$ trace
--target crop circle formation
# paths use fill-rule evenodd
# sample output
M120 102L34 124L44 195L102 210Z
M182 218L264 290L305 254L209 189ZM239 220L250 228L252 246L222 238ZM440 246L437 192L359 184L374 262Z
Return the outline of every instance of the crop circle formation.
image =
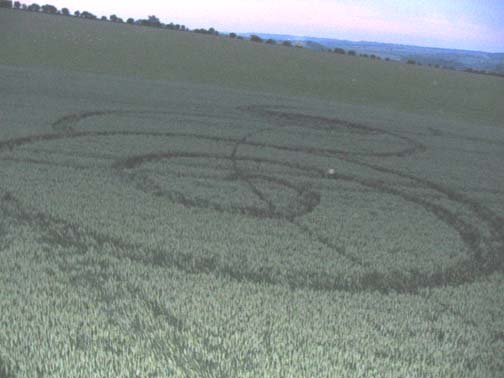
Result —
M79 140L85 143L103 138L130 137L139 138L178 139L204 146L207 142L222 146L218 149L166 150L148 151L142 154L134 153L109 163L110 174L122 177L137 190L150 194L160 201L169 201L187 207L262 219L274 219L294 226L308 237L334 251L335 258L342 258L362 267L365 273L353 282L340 280L336 277L320 277L312 279L310 283L296 284L295 276L287 279L291 287L300 286L323 290L369 290L413 292L419 288L460 284L502 268L504 244L503 220L483 205L464 195L432 181L380 165L380 159L405 157L426 151L428 147L411 138L383 129L334 118L305 114L290 108L254 105L237 109L245 115L260 122L263 127L250 131L244 130L241 136L219 135L211 132L171 130L169 126L161 130L148 130L139 123L138 128L115 126L111 129L86 130L86 120L105 120L109 117L117 116L141 120L146 116L155 116L162 119L165 113L156 111L104 110L64 115L52 124L54 132L0 141L0 156L14 153L23 146L38 146L51 141ZM358 256L351 256L316 230L305 225L301 220L320 206L323 193L314 186L302 182L322 180L328 185L336 187L342 183L358 185L376 193L392 197L421 209L448 226L468 251L464 259L447 269L424 272L413 269L409 272L395 271L392 266L388 272L378 272ZM311 163L304 163L303 159L291 160L253 152L262 150L330 159L336 162L350 163L374 174L371 178L365 174L340 172L337 165L321 166ZM223 269L210 258L200 269L246 280L276 282L269 272L262 276L256 273ZM366 146L319 145L319 141L332 132L342 140L366 140ZM170 168L173 162L185 161L184 171L166 170L162 175L175 185L167 185L165 180L157 178L155 172L160 165ZM175 187L176 181L204 179L209 187L201 190ZM392 185L380 175L407 181L410 185ZM420 194L411 187L417 188L443 198L445 203ZM384 149L378 142L373 144L375 138L386 139L393 148ZM271 133L281 133L292 138L270 138ZM453 210L447 203L466 209L464 214ZM3 196L4 201L15 201L15 193ZM165 260L183 268L174 256Z

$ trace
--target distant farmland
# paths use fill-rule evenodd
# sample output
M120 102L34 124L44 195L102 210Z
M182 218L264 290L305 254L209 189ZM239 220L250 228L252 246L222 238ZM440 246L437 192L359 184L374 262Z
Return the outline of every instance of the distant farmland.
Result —
M0 13L0 377L252 377L475 377L498 377L504 369L504 137L502 112L503 86L501 79L232 40L218 37L7 10Z
M442 113L443 117L502 125L504 113L498 101L504 97L503 80L499 78L468 75L462 72L449 72L426 67L416 67L393 62L373 61L363 58L313 52L309 50L258 44L247 41L190 33L156 29L109 22L95 21L2 9L0 13L0 27L4 54L0 54L0 63L43 66L67 70L193 82L229 87L340 101L347 103L386 106L397 110L429 115Z

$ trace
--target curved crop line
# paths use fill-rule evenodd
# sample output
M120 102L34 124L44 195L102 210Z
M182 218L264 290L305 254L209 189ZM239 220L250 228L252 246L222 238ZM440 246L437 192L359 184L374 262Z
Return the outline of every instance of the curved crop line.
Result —
M487 242L486 256L480 244L486 240L476 227L466 222L453 212L439 205L428 201L412 194L408 194L393 188L379 180L362 179L356 176L338 175L333 178L357 182L373 189L378 189L386 193L396 195L411 203L420 206L447 224L455 229L468 249L473 255L471 259L458 266L432 277L436 284L458 283L467 282L468 278L474 279L481 274L486 274L503 269L504 249L504 220L479 203L436 183L391 169L349 158L345 156L346 161L373 169L377 171L412 180L421 185L444 195L452 201L465 206L474 212L476 216L488 225L493 239ZM264 111L261 106L252 106L242 110L254 112L263 117L270 117L270 121L274 122L278 119L292 121L297 121L296 113L274 112L268 105ZM299 118L304 121L308 119L320 119L336 127L340 125L361 130L374 131L381 130L336 119L322 118L303 115ZM409 138L403 137L416 147L396 153L396 157L415 152L425 151L425 147ZM349 151L347 155L358 155ZM414 277L413 281L418 281L418 277ZM385 153L380 156L390 156ZM385 132L391 135L395 133ZM330 152L323 149L325 153Z
M328 247L353 263L370 269L369 264L359 258L346 253L345 249L300 223L298 218L314 210L320 204L320 195L288 180L262 174L251 174L240 168L239 162L252 162L276 165L298 170L303 177L330 179L357 183L374 190L393 195L424 209L455 230L472 255L464 262L445 271L428 275L417 271L408 273L391 271L385 274L368 271L357 282L349 283L337 278L321 275L313 276L314 272L294 272L287 277L290 287L298 287L297 276L306 276L306 283L302 285L315 289L326 290L334 289L355 291L368 290L415 292L420 288L444 285L456 285L470 281L483 274L502 269L504 238L503 220L481 204L436 183L391 169L354 159L347 156L398 157L425 151L426 147L412 139L380 129L332 118L311 116L285 111L275 111L270 107L250 106L239 110L253 113L273 125L250 133L240 138L222 137L193 133L134 131L78 131L74 127L78 121L92 117L102 117L115 114L137 115L142 114L167 114L167 112L110 110L94 111L67 115L52 123L57 134L45 134L29 136L0 142L0 152L28 144L53 140L91 136L101 137L122 135L133 136L184 137L220 142L233 143L234 147L230 154L220 154L175 152L153 153L116 160L111 166L114 171L127 176L142 190L148 190L132 170L148 162L177 158L214 159L226 159L232 162L232 172L228 179L245 181L253 193L265 204L266 208L233 205L227 206L202 198L193 198L185 193L164 190L153 182L151 193L191 207L200 207L257 217L282 219L296 226L310 237ZM287 161L280 161L272 159L238 156L238 148L243 145L270 148L308 154L330 156L384 173L412 181L420 186L435 192L470 210L489 233L489 238L474 224L446 207L405 191L406 186L401 190L388 184L383 180L374 180L353 175L336 174L329 176L320 168ZM277 127L288 128L291 123L295 126L328 131L339 128L352 133L375 135L386 134L406 142L407 147L396 152L364 153L332 149L320 149L312 147L296 147L251 141L259 133L273 130ZM269 182L296 191L298 206L298 210L281 209L262 191L257 181ZM204 271L210 270L242 280L276 282L269 274L261 276L251 272L233 272L229 268L217 266L215 259L210 258L197 264L191 264L193 269ZM151 252L166 262L184 270L184 262L191 256L161 257L159 252ZM103 235L95 235L99 238L108 238Z
M353 161L355 163L382 172L391 174L414 181L418 184L433 190L444 195L450 200L464 206L469 209L480 222L487 225L487 230L491 233L491 237L488 241L480 235L475 226L471 226L452 213L450 222L454 224L458 222L461 226L459 232L463 238L467 240L472 249L475 253L477 259L480 260L480 264L488 265L485 269L489 273L504 269L504 218L499 216L480 203L458 192L449 189L449 188L426 179L416 177L412 175L387 168L381 167L370 163ZM478 243L485 242L490 245L487 247L489 256L483 256L482 248ZM431 204L432 208L440 211L441 207ZM481 259L485 257L486 261Z

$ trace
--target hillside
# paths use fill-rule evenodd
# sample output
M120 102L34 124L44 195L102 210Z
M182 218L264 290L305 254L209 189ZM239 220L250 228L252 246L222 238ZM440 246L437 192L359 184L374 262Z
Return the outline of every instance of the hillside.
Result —
M462 70L469 69L489 71L499 73L504 73L504 53L493 53L481 51L475 51L441 48L426 47L409 45L364 41L354 41L326 38L322 38L306 36L297 36L281 34L265 34L255 33L265 39L271 38L277 40L288 40L314 50L341 48L348 50L353 50L360 54L374 54L381 57L404 62L410 59L426 65L430 64L453 69Z
M214 84L226 87L262 91L281 94L313 97L354 104L376 105L403 111L425 114L441 113L446 117L496 124L502 123L503 115L497 106L504 96L504 85L501 79L457 72L451 72L390 62L370 61L366 59L285 47L264 45L241 40L104 22L0 9L0 31L4 53L0 55L0 64L13 65L33 65L51 67L55 69L121 75L131 75L147 78Z

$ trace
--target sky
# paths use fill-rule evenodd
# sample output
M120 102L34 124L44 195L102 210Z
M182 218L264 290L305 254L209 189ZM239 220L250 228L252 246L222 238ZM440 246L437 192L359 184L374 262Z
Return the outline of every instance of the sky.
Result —
M156 0L128 1L100 0L46 0L59 9L64 7L69 8L72 13L76 10L88 11L98 16L115 14L124 19L131 17L135 19L145 18L149 15L155 15L164 23L174 22L192 28L207 28L214 27L217 31L243 33L250 32L333 38L357 41L373 41L424 46L495 52L504 52L504 0L250 0L246 1L234 0L190 0L178 1Z

